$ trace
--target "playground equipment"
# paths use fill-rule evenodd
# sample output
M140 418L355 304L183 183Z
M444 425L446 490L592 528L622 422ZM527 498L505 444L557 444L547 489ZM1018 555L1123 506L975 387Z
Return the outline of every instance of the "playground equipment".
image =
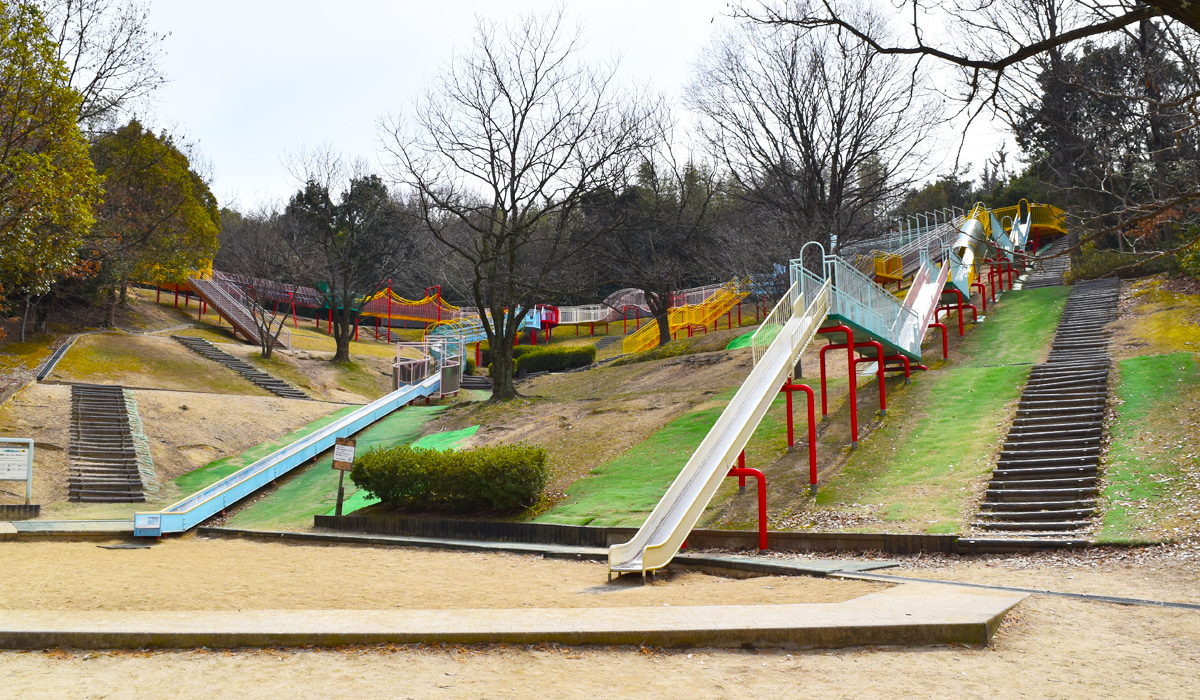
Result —
M152 537L189 530L285 474L333 447L337 438L351 436L396 410L417 399L441 395L444 368L461 372L462 353L462 345L444 341L429 341L422 350L431 361L422 363L427 370L424 374L414 373L415 383L400 386L397 390L347 415L327 426L257 461L161 511L135 513L134 532L137 536Z
M631 541L609 548L609 571L653 571L666 565L674 556L737 459L800 355L812 340L828 310L831 282L806 297L794 283L776 311L773 325L780 327L749 375L669 489Z
M956 295L961 325L963 301L975 287L987 295L983 285L977 282L979 266L987 261L990 240L1005 255L1015 254L1015 240L1007 235L995 215L979 204L968 216L918 218L920 226L904 231L886 269L894 282L909 276L898 273L912 260L911 282L902 302L862 271L839 256L827 254L819 243L807 243L790 266L791 288L752 337L753 370L632 540L609 548L609 572L655 571L671 561L726 476L750 475L743 462L744 448L778 391L788 392L788 433L791 446L791 392L804 387L810 396L809 442L811 487L816 491L815 440L811 389L793 382L792 374L800 355L817 335L845 338L820 349L822 415L827 415L825 352L846 348L849 373L849 403L853 445L858 443L856 368L859 363L874 362L880 388L880 412L886 414L885 371L903 370L907 381L914 361L921 360L921 344L930 327L940 327L945 357L947 345L945 325L935 323L944 292ZM805 253L811 246L817 260L813 270L804 266ZM760 500L766 484L760 480ZM935 252L941 265L933 264Z
M750 293L750 279L734 279L714 289L709 293L709 288L697 288L691 296L686 292L676 294L677 299L682 296L683 305L674 305L669 309L668 318L672 335L680 330L695 327L705 327L727 313ZM650 323L623 339L622 351L627 354L651 349L659 344L659 330L657 324Z

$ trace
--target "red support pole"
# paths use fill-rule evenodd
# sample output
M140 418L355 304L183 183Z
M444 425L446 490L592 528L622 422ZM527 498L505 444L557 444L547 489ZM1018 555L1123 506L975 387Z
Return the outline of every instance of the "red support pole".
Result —
M328 326L327 333L332 336L332 306L329 310L328 322Z
M358 342L359 336L359 319L356 314L355 322L354 341Z
M174 291L174 308L178 308L178 304L179 290L177 284L176 287Z
M785 411L786 419L786 432L788 451L790 452L794 447L794 424L793 407L792 386L790 379L786 381L782 390L786 395L786 407Z
M738 468L730 469L728 476L737 476L742 479L746 476L752 476L758 481L759 534L759 551L766 551L768 547L767 524L766 493L765 476L759 469Z
M827 405L825 385L824 356L825 351L831 348L845 347L847 352L849 395L853 447L857 447L858 435L856 384L853 331L849 327L842 325L819 329L818 333L827 333L840 332L846 334L847 340L846 345L836 346L828 345L822 348L821 353L822 395L822 414L827 416Z
M806 394L808 414L808 444L810 475L810 495L815 497L817 490L816 426L815 411L815 398L813 388L805 384L797 384L788 379L781 390L786 392L788 404L788 438L789 452L794 446L793 434L792 401L792 391L802 391Z
M159 287L156 283L156 303L160 303L161 299L161 287Z
M982 302L984 312L986 313L987 307L987 290L981 281L977 280L971 287L980 289Z
M929 326L939 328L941 332L941 336L943 353L943 360L948 359L948 332L946 326L941 323L931 323Z
M742 304L740 301L737 306L737 313L739 328L742 324Z
M745 470L745 451L743 450L739 453L738 462L738 470ZM745 476L741 475L739 478L739 486L740 492L744 492L745 486Z
M590 326L590 336L594 336L594 335L595 327L594 329L595 323L591 321Z
M392 322L392 312L391 308L392 290L392 282L389 278L388 287L388 321L387 340L390 345L391 341L391 336L390 334ZM439 314L440 316L440 309Z
M623 335L628 333L627 332L627 318L626 314L622 314L623 326Z
M298 329L298 319L295 307L294 298L294 294L289 291L289 296L293 318L293 324L295 329Z

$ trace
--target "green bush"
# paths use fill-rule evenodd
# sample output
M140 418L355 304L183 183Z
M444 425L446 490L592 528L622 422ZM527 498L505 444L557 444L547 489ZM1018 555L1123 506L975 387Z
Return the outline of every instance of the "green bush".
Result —
M528 345L516 346L513 349L513 355L514 359L518 358L525 354L542 349L539 347ZM482 366L490 366L493 361L493 356L489 347L485 342L481 354Z
M477 369L475 363L473 359L468 358L465 365L464 372L465 375L475 375Z
M548 478L547 456L544 449L522 445L508 446L489 446L468 450L436 451L401 445L385 449L375 448L356 458L350 475L353 482L386 505L398 509L462 514L487 512L508 513L518 512L536 503L542 495Z
M589 366L595 361L596 349L593 345L575 346L534 348L522 354L517 360L515 366L515 371L537 372L542 371L558 371Z

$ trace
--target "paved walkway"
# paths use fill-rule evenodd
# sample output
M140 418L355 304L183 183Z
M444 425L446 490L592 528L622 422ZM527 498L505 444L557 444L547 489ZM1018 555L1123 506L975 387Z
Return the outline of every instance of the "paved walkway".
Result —
M837 604L746 605L633 608L419 610L148 611L0 611L0 649L78 648L212 648L400 643L543 643L624 645L738 647L830 648L871 645L987 644L1006 612L1026 596L1020 594L954 590L937 584L906 584Z

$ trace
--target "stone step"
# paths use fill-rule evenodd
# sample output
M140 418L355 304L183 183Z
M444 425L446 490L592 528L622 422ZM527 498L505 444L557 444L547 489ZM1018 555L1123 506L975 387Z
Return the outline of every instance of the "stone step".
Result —
M1095 476L1098 472L1098 466L1079 466L1075 467L1063 466L1061 467L1045 467L1010 469L996 468L992 474L992 483L1019 481L1026 481L1034 479L1056 479Z
M1048 501L984 501L981 505L981 510L994 512L1025 511L1069 510L1080 509L1093 509L1096 503L1096 499L1078 499L1074 500Z
M1046 530L1060 532L1070 532L1088 528L1091 524L1091 520L1069 520L1065 521L1025 522L978 522L972 523L972 527L984 530L1012 531L1035 530Z
M988 522L1015 522L1048 521L1060 522L1064 520L1080 520L1092 517L1095 511L1089 507L1084 509L1042 510L1012 511L1000 511L981 512L978 516Z
M1095 488L1098 484L1095 476L1089 477L1016 479L998 481L994 480L987 485L988 490L1015 490L1019 491L1034 490L1052 490L1090 488Z
M1004 488L989 488L985 493L986 502L999 503L1007 503L1027 501L1047 501L1052 500L1075 501L1094 497L1099 489L1095 486L1070 488L1012 488L1007 483Z

